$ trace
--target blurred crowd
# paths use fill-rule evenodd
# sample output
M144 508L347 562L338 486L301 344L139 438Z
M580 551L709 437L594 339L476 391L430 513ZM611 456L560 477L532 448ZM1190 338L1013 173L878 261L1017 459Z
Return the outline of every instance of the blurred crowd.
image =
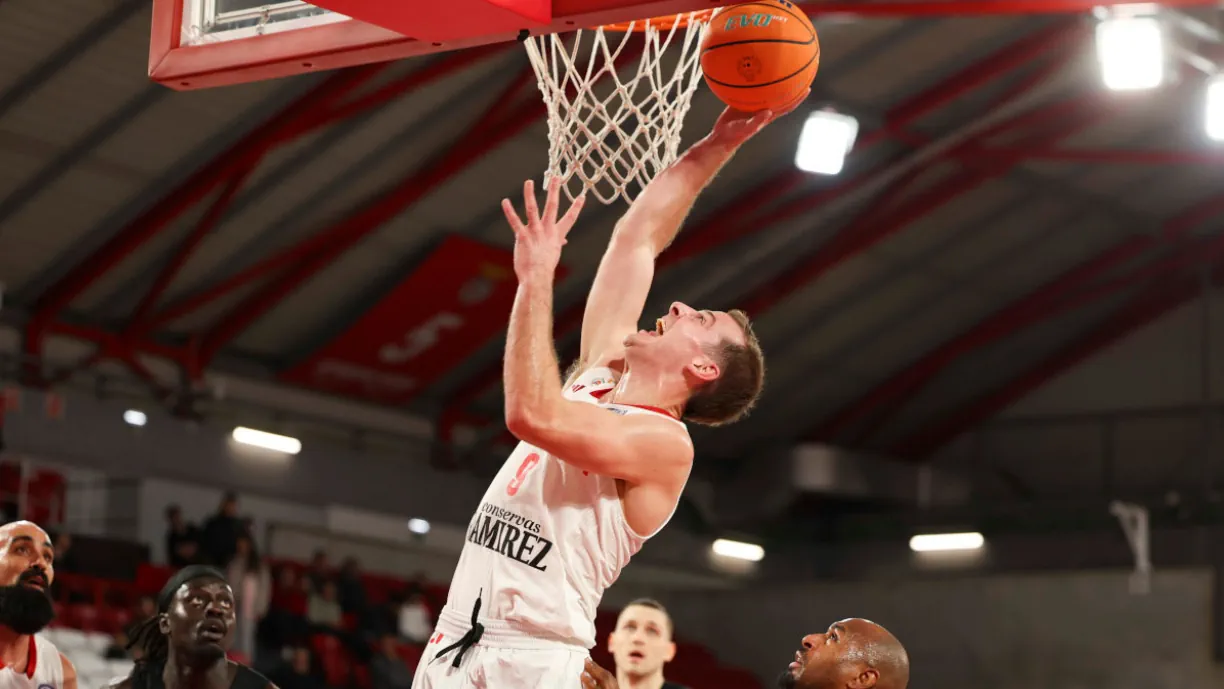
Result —
M188 520L178 505L169 505L165 511L167 526L165 541L167 564L176 568L192 564L209 564L224 570L237 598L234 651L270 676L281 689L325 689L328 684L310 640L322 634L338 640L354 660L368 667L370 689L409 689L414 669L404 658L403 645L423 647L432 632L441 601L432 600L419 577L381 603L370 602L356 559L346 559L335 568L326 551L316 551L305 569L272 565L261 553L249 519L240 516L238 495L226 494L215 512L198 525ZM151 615L155 608L151 599L141 601L140 610Z

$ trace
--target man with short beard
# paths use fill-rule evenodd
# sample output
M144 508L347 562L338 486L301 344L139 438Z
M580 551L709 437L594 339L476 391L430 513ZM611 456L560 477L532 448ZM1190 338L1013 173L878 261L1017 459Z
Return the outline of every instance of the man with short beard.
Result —
M49 591L54 578L54 547L45 530L28 521L17 521L0 526L0 687L7 689L77 689L77 677L75 667L51 642L37 634L51 622L55 614Z
M130 675L111 684L108 689L278 689L263 676L245 665L228 660L226 653L232 642L235 625L235 599L233 591L220 571L209 566L193 565L180 570L163 588L158 596L157 614L139 624L132 632L129 648L138 647L141 653Z
M779 679L780 689L907 689L910 670L907 652L899 640L883 627L868 620L853 618L833 623L824 633L811 634L803 638L793 661ZM617 678L588 658L580 680L583 689L619 689Z

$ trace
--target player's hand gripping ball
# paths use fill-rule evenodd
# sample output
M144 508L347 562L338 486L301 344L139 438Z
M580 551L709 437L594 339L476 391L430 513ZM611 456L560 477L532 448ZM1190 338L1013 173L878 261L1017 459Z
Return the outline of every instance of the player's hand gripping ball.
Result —
M747 112L766 110L781 112L789 110L806 96L819 67L821 46L809 17L793 3L785 0L762 0L729 7L715 13L702 45L701 62L706 82L718 98L735 109Z

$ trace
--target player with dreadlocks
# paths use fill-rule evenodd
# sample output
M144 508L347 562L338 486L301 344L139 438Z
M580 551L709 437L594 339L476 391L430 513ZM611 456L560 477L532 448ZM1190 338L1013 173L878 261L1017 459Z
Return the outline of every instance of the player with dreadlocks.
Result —
M136 626L132 631L129 647L138 650L140 656L130 675L111 684L109 689L277 689L267 678L246 666L229 660L225 654L232 640L235 621L235 597L222 572L212 567L194 565L182 569L164 586L158 596L158 614Z

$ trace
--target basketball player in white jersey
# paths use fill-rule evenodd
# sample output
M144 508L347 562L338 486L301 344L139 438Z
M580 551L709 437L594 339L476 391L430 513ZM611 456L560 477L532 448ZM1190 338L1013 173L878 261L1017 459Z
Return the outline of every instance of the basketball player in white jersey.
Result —
M519 285L509 324L504 370L506 424L521 442L497 475L472 519L444 610L413 682L414 689L468 688L535 689L576 686L595 638L594 617L602 595L645 541L669 522L689 476L695 452L683 419L716 426L745 416L761 391L764 372L762 353L744 314L695 310L678 302L648 331L637 328L652 280L656 256L671 243L701 190L744 142L775 118L773 113L748 114L727 110L710 133L650 183L616 227L589 294L583 323L580 359L564 384L553 343L554 278L565 239L583 206L581 198L559 219L560 185L553 179L541 214L531 181L525 184L526 223L507 200L502 203L515 234L514 264Z
M77 689L76 668L51 642L38 634L51 622L55 614L49 590L54 579L54 549L51 540L44 530L29 521L17 521L0 526L0 689Z

